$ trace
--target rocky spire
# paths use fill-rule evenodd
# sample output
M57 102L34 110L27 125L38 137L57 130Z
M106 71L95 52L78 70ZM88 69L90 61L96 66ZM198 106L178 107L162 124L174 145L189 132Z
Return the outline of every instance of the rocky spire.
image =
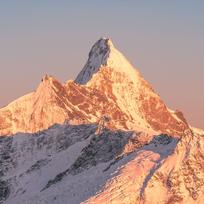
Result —
M118 51L114 46L110 38L101 38L94 44L89 53L89 56L87 62L82 70L77 77L75 81L76 83L81 84L86 84L92 77L96 72L98 72L101 67L107 67L112 68L120 72L121 72L125 73L131 77L132 77L139 74L137 72L134 68L129 62L123 55L123 54Z

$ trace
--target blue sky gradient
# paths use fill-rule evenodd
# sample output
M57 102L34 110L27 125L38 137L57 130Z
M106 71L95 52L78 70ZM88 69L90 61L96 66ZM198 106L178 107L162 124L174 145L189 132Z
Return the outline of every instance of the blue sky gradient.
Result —
M1 1L0 2L0 91L1 94L0 101L1 107L15 99L35 89L38 85L43 75L47 73L54 76L62 82L70 79L74 79L82 68L86 61L90 48L94 42L103 36L110 37L117 48L119 49L153 86L170 108L181 109L192 125L204 128L204 96L203 92L204 84L204 62L203 58L204 50L204 1L194 0L167 1L161 0L150 1L128 0L106 0L102 1L96 0L78 0L72 1L66 0L19 0L17 1L11 0Z

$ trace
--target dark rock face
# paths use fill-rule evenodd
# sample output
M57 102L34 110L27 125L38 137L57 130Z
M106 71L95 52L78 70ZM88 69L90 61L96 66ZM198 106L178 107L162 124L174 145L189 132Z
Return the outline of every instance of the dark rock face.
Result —
M109 40L110 39L102 39L104 38L100 39L94 44L89 53L89 57L87 62L82 70L78 75L75 81L76 83L81 84L86 84L91 78L94 73L96 73L101 65L107 65L106 62L106 60L110 51L110 48L108 44ZM99 59L95 62L94 64L95 59Z
M3 175L4 177L5 172L10 168L14 166L15 166L15 160L14 162L11 155L13 151L15 151L16 150L12 147L12 143L13 139L9 137L10 138L6 137L0 137L0 179Z
M166 145L167 145L172 142L173 138L170 136L166 134L160 134L162 135L155 136L151 142L152 143L156 145L161 145L159 144Z
M27 174L32 172L33 171L39 170L40 168L48 164L49 162L49 160L47 159L42 159L38 161L29 168L26 172Z
M8 198L10 191L8 184L6 181L1 181L0 179L0 203L1 203Z
M15 167L15 161L13 160L11 155L14 150L14 149L12 146L12 138L4 137L0 137L0 203L1 203L9 197L10 191L9 182L3 178L7 171L11 168Z
M86 169L88 169L92 167L97 165L99 163L103 162L107 162L115 158L120 157L124 150L125 145L127 144L129 140L133 133L131 132L123 132L118 131L114 132L108 131L104 131L102 134L94 136L92 140L91 139L90 144L83 149L81 154L76 161L71 167L69 171L69 173L73 174L73 175L77 174Z

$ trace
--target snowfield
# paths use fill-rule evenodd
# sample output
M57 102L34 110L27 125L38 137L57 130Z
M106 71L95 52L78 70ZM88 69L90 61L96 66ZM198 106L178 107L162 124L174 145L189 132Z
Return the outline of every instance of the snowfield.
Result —
M3 146L8 144L8 139L10 142L10 147L6 152L10 160L4 163L3 175L0 179L6 181L9 188L9 192L8 199L4 202L10 204L36 203L58 203L65 204L70 203L75 204L83 202L93 196L104 188L106 183L110 182L119 175L122 170L133 163L144 173L148 173L147 165L153 168L157 168L167 156L171 154L178 140L170 137L155 139L148 144L137 149L133 149L127 154L124 153L125 147L131 139L137 137L134 132L125 132L121 131L111 132L107 129L100 135L95 135L96 125L82 125L78 126L66 125L56 125L46 131L33 134L20 134L7 138L1 138L1 149L7 148ZM61 173L68 169L72 170L64 175L47 188L45 188L49 181L53 180ZM80 165L75 165L80 158ZM137 176L140 172L135 172Z

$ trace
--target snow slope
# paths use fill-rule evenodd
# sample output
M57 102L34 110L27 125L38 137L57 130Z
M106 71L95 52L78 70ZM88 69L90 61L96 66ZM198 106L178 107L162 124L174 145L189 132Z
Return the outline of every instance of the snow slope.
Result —
M198 134L191 135L190 131L184 138L180 139L166 135L151 136L151 139L144 140L144 133L104 130L101 135L95 135L96 125L56 125L45 131L32 134L20 134L10 137L1 137L0 141L1 159L3 163L0 168L1 175L0 178L0 203L11 204L45 204L50 203L54 204L105 203L129 204L138 203L202 203L204 196L203 191L204 173L202 169L203 163L204 138Z

